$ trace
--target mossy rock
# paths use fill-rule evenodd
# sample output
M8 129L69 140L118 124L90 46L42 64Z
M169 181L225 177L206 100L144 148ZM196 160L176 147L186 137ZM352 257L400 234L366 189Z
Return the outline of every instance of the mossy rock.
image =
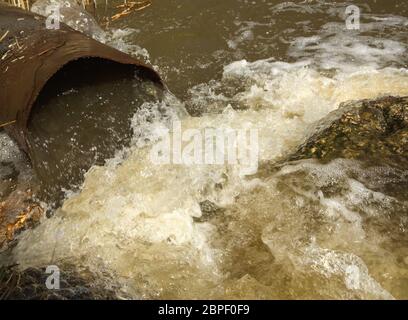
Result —
M60 270L60 289L48 289L46 286L46 281L49 274L45 273L46 268L29 268L22 271L15 266L9 267L0 267L0 300L68 300L73 299L77 300L90 299L92 300L97 299L109 300L118 298L115 292L114 288L106 288L88 269L80 270L76 267L71 265L64 265Z
M341 104L339 108L332 112L318 123L314 131L298 149L286 160L290 161L311 158L316 158L325 163L337 158L356 159L375 165L385 165L408 169L408 97L393 97L389 96L374 100L365 100L353 101Z
M303 143L286 156L276 161L268 161L260 164L257 176L262 179L270 177L283 166L289 163L309 159L314 159L324 164L340 158L359 162L358 166L366 169L353 173L349 172L350 177L359 181L371 189L396 198L402 201L406 201L408 194L408 97L393 97L389 96L373 100L366 100L352 101L341 104L338 109L332 112L317 123L314 127L312 132Z

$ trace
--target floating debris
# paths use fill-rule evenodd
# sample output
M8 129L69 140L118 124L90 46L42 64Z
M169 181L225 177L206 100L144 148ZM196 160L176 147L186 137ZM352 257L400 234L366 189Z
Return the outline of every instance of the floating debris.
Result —
M9 30L7 30L4 35L0 37L0 42L2 42L8 34L9 32Z
M44 209L38 204L33 204L29 206L25 210L18 215L16 221L12 223L7 225L6 237L8 241L12 241L18 233L30 226L32 226L39 222L44 213Z
M133 12L140 11L152 5L152 2L149 0L148 1L134 2L126 2L123 4L116 7L124 10L117 14L116 14L111 17L111 21L114 21L118 19L128 15Z

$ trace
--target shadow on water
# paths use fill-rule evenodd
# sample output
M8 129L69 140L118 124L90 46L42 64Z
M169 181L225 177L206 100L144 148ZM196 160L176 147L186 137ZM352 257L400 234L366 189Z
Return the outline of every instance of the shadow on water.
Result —
M135 68L101 59L80 59L68 64L52 77L40 94L33 108L28 127L28 138L33 166L41 183L40 197L45 200L53 202L57 205L63 199L65 190L75 190L81 185L85 173L92 165L103 165L105 160L114 156L115 152L130 144L132 132L131 125L131 118L144 102L155 101L160 97L162 89L152 82L143 78Z

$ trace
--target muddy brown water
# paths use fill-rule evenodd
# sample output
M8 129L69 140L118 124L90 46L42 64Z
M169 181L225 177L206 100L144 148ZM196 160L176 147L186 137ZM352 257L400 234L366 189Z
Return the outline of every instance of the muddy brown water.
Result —
M142 298L345 299L403 299L408 297L408 222L407 199L396 198L378 186L399 187L392 177L405 175L385 165L368 166L363 162L338 158L324 164L310 159L286 164L261 176L242 176L235 164L205 165L154 164L149 156L152 145L168 133L174 120L181 121L183 131L193 129L204 132L208 128L257 129L259 134L259 162L270 162L283 158L305 139L316 122L347 100L375 98L385 95L408 95L407 45L408 41L408 6L405 1L353 1L361 10L360 30L348 30L345 26L345 10L350 3L335 1L194 1L173 0L164 2L154 1L151 6L111 23L105 35L107 42L151 63L162 76L176 97L164 96L158 102L149 85L129 79L102 85L92 79L78 91L78 87L62 86L53 97L40 97L32 123L33 143L37 144L38 167L57 193L63 188L55 182L61 170L54 157L61 159L65 172L70 172L70 164L92 161L97 165L86 173L83 184L74 186L80 170L68 175L71 189L51 218L21 235L11 257L22 268L68 263L87 268L110 289L114 280L118 296ZM98 6L99 18L119 12L114 1ZM55 121L62 112L66 116Z
M70 63L57 73L48 83L35 103L29 122L28 137L31 152L30 156L37 175L41 183L41 198L50 201L57 201L63 199L64 191L75 190L80 185L87 170L93 165L103 165L105 160L114 156L116 151L122 147L128 146L132 136L131 119L143 103L159 99L163 90L154 83L137 77L136 70L124 65L100 59L88 59L84 58Z

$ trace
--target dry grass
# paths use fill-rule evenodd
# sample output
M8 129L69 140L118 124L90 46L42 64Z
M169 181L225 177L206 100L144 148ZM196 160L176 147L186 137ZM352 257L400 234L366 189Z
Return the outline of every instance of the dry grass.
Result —
M19 7L26 10L29 10L30 6L30 0L7 0L4 2L7 2L12 5L15 6Z
M9 4L14 6L19 7L26 10L30 10L31 5L36 1L34 0L0 0L1 1L9 3ZM80 4L85 8L86 6L95 5L96 7L96 0L77 0L78 4Z
M117 8L121 9L121 11L113 16L111 18L111 22L112 21L116 20L133 12L142 10L148 7L152 4L150 0L133 2L128 2L125 0L123 4L116 7Z
M31 225L36 225L44 214L44 209L40 205L36 204L30 204L24 211L20 212L15 221L7 225L6 232L6 238L8 242L12 241L17 233L27 228Z
M106 23L119 19L132 13L138 11L142 10L148 7L152 4L151 0L147 0L133 1L123 0L123 4L115 7L120 10L120 11L109 18L108 16L106 19ZM19 7L26 10L30 10L31 6L37 0L0 0L14 6ZM95 14L94 10L97 6L97 0L76 0L78 4L82 5L82 6L93 14ZM108 4L108 0L105 0L105 6L109 5Z

